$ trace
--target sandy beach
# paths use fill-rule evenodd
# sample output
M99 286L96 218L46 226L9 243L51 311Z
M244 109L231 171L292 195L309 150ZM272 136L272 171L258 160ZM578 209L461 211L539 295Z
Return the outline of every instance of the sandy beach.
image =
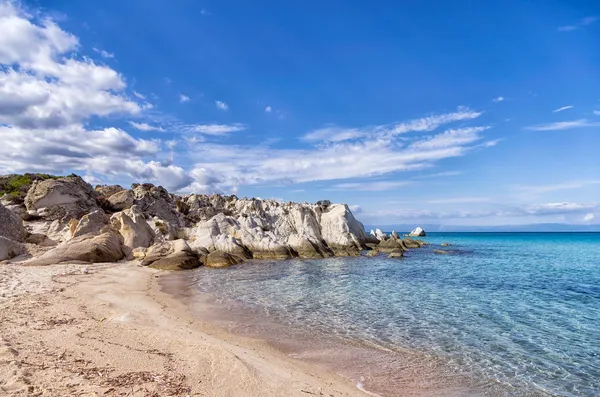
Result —
M365 396L352 383L320 367L290 358L261 341L238 336L208 325L191 315L183 305L161 291L158 282L161 271L144 268L134 262L91 265L87 274L82 272L84 265L55 265L43 267L28 267L12 264L0 264L0 395L55 396L294 396Z

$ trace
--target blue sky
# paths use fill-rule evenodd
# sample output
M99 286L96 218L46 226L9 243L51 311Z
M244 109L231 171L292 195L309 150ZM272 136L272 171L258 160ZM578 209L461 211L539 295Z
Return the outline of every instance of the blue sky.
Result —
M98 2L0 0L0 141L0 173L37 171L81 174L92 183L152 182L180 192L233 193L242 196L313 202L322 199L349 203L364 223L431 223L461 225L524 224L546 222L600 224L600 3L589 1L400 2L316 1L290 2L113 0Z

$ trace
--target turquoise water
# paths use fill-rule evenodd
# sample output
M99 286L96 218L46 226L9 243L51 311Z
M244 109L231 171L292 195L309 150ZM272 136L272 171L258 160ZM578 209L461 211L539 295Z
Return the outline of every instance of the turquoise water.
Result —
M197 270L197 285L200 290L256 308L279 321L320 332L366 341L382 346L415 349L444 359L459 371L510 385L515 393L533 391L560 396L600 396L600 233L432 233L423 239L432 244L425 248L410 250L404 258L389 260L386 256L250 263L222 270L202 269ZM448 242L456 252L449 256L432 253L442 242Z

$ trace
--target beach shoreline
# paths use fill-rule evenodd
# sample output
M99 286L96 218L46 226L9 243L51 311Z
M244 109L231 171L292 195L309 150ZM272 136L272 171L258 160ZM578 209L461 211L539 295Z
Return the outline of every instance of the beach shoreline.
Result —
M365 395L378 396L447 397L501 396L511 391L491 378L480 378L459 370L445 359L435 354L414 349L385 344L380 341L357 338L335 332L325 333L319 330L290 322L257 306L219 296L216 292L199 289L196 284L202 281L202 275L195 276L198 269L187 273L176 272L164 274L159 281L162 289L185 307L195 318L200 318L212 328L233 336L259 341L293 359L335 374L361 390ZM258 261L245 266L260 266L269 261ZM211 271L231 272L236 269L210 270Z
M0 394L42 396L50 395L149 396L170 395L255 396L365 396L353 383L319 366L291 358L262 341L233 334L213 326L192 315L183 303L161 290L159 283L161 271L141 267L135 262L90 265L86 274L82 265L54 265L43 267L28 267L12 264L0 265L0 368Z

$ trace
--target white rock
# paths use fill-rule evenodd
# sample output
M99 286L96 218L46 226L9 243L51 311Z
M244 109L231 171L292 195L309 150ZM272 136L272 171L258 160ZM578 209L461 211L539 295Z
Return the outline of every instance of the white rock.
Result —
M426 236L426 234L424 230L420 227L418 227L416 228L410 232L409 236L413 237Z
M119 233L123 238L123 252L128 259L131 259L135 256L133 252L136 248L145 248L149 247L153 244L155 237L155 233L146 221L141 211L134 204L130 209L113 214L110 219L112 225Z

